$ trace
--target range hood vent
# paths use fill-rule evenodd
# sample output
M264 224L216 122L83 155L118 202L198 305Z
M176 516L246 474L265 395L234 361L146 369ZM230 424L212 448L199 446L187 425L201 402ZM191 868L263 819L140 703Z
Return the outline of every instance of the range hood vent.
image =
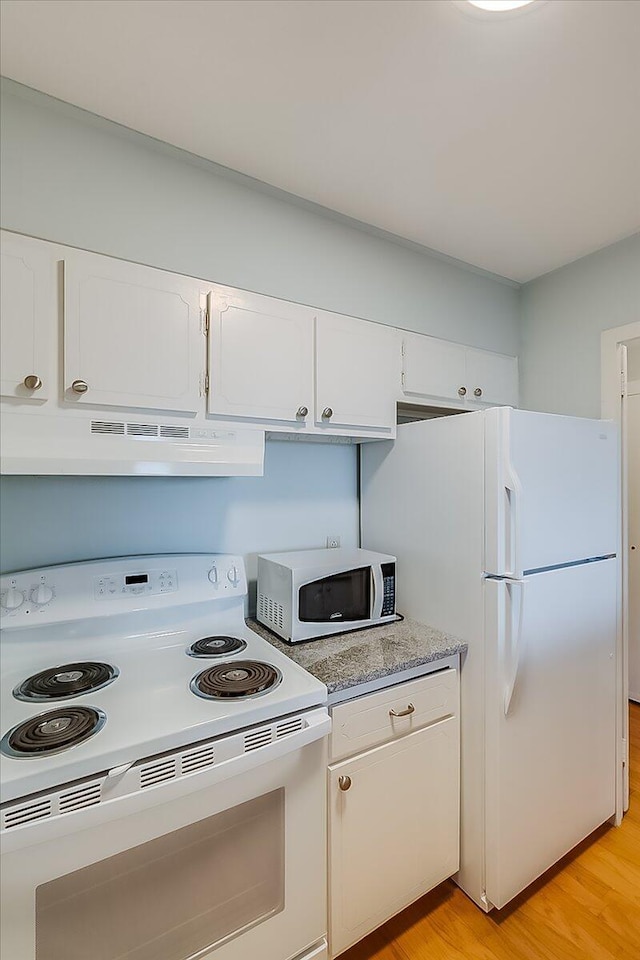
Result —
M51 414L35 411L24 413L3 409L2 417L1 454L3 473L29 475L216 476L262 476L264 460L264 431L203 421L186 424L164 420L155 422L151 419L99 420L69 412Z

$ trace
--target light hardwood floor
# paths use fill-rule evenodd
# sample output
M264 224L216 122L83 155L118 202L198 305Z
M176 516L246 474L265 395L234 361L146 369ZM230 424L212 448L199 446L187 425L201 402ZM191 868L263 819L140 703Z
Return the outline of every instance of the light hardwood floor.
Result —
M630 808L620 828L603 826L503 910L484 915L451 881L441 885L341 956L340 960L640 960L640 706L632 704L630 724Z

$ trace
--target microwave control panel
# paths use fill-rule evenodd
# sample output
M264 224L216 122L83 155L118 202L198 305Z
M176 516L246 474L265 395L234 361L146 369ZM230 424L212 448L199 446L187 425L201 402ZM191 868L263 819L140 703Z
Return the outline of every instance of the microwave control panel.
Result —
M395 614L395 563L383 563L381 567L383 582L383 601L382 605L381 616L387 616Z

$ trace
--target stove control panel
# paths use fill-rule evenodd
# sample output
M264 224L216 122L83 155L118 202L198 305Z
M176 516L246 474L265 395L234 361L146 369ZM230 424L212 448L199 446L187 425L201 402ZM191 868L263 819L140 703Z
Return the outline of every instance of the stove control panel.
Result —
M0 619L3 627L24 627L69 621L75 619L110 616L133 611L144 612L196 603L237 601L242 605L248 591L243 557L237 555L211 554L178 554L135 556L73 563L0 576Z
M13 577L3 578L2 589L0 593L0 611L3 617L8 616L15 617L20 614L26 616L32 613L42 614L46 606L55 598L55 589L48 581L46 574L39 577Z
M96 600L111 600L128 596L144 596L162 594L175 592L178 588L178 578L176 569L148 569L137 572L127 572L94 577L94 596Z

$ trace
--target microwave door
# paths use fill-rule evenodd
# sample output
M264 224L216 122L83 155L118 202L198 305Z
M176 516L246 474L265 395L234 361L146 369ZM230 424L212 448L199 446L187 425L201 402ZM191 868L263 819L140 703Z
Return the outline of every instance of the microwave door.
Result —
M360 568L347 570L304 584L299 588L298 609L298 620L303 623L329 623L334 624L370 621L373 606L372 597L375 589L370 566Z

